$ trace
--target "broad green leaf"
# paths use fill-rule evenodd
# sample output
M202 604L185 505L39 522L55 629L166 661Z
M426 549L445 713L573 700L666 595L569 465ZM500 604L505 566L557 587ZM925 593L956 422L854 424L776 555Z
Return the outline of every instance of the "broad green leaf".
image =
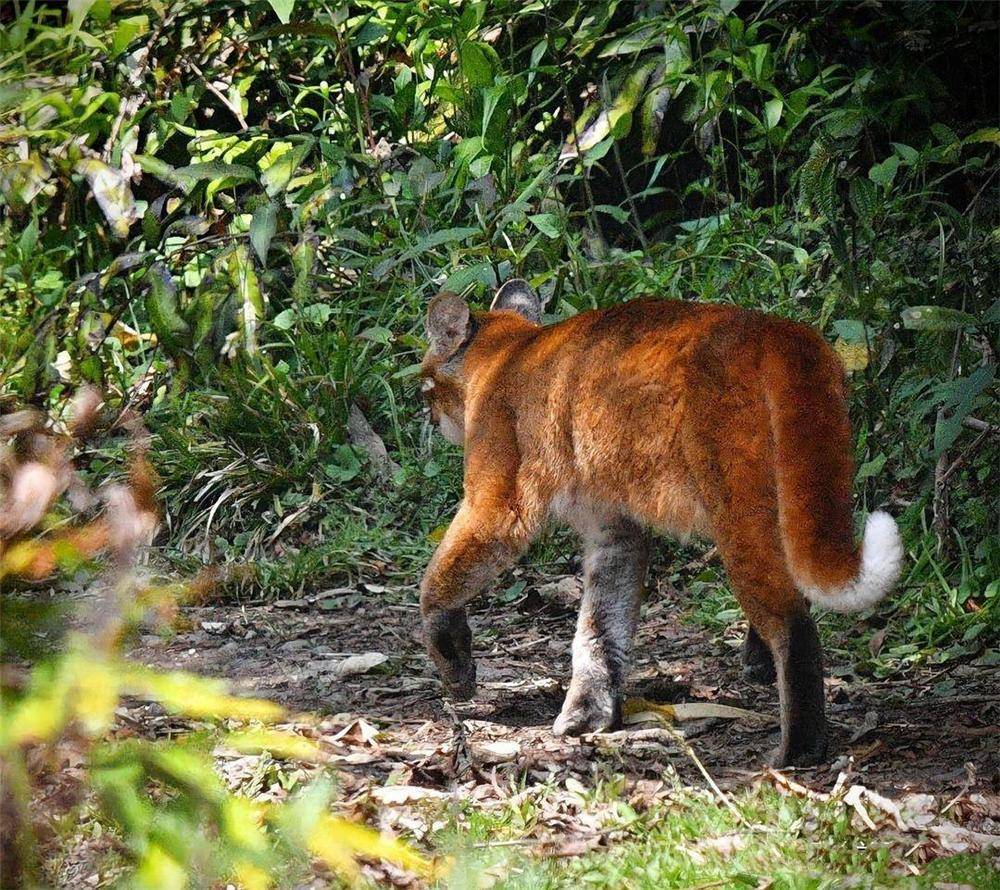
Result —
M558 238L562 233L562 229L559 217L551 213L542 213L528 216L529 221L541 232L551 238Z
M842 339L849 343L865 344L874 342L875 336L875 331L869 326L866 332L866 327L861 320L854 319L841 319L833 322L832 325L834 329Z
M958 437L962 429L962 422L973 408L976 400L986 387L992 383L996 372L995 366L985 364L968 377L957 378L949 383L942 391L945 405L952 407L936 423L934 439L934 455L935 459L942 453L948 450Z
M249 234L252 245L262 264L266 269L268 250L276 229L277 207L273 202L269 201L260 206L254 211L250 226Z
M663 28L658 23L641 25L626 35L612 39L599 54L599 58L605 58L613 56L640 52L662 39Z
M884 453L880 453L873 459L864 463L859 468L856 474L855 481L860 482L866 479L877 476L882 470L885 465L887 458Z
M487 44L474 41L465 41L459 51L459 55L462 73L468 82L470 86L478 88L492 85L497 73L501 67L499 58L495 50Z
M124 52L133 41L149 30L149 18L145 15L137 15L120 20L115 29L111 45L111 54L116 56Z
M962 141L966 144L987 142L990 143L1000 145L1000 128L996 127L985 127L977 130L968 136Z
M982 319L982 324L996 324L1000 323L1000 297L993 302L993 303L989 309L985 313Z
M185 191L189 191L197 181L210 180L222 180L247 181L256 179L254 171L250 168L242 165L226 163L218 160L214 160L192 164L177 168L172 171L173 175Z
M292 308L288 308L275 315L271 323L277 328L281 330L289 330L294 326L296 315L296 311Z
M295 0L268 0L276 15L282 24L288 24L295 4Z
M602 204L594 206L594 211L601 212L613 217L617 222L622 223L627 221L629 215L627 211L620 207L613 205Z
M186 336L189 332L189 326L180 313L176 285L172 277L162 264L157 264L150 268L148 275L149 289L145 297L145 305L150 324L159 341L169 351L179 349L186 340Z
M902 159L905 164L912 164L919 159L919 152L907 144L893 142L892 145L895 151Z
M313 140L310 139L295 145L279 155L266 167L261 174L260 179L269 197L273 198L286 189L288 185L299 166L313 146Z
M774 98L765 103L764 110L764 120L769 130L774 128L779 122L781 118L784 105L783 99L778 98Z
M868 174L869 178L874 182L884 187L890 186L895 178L900 162L900 158L895 154L891 155L882 162L871 167Z
M968 313L948 307L929 305L910 307L903 310L900 316L905 328L913 330L928 330L943 331L956 330L977 325L977 319Z

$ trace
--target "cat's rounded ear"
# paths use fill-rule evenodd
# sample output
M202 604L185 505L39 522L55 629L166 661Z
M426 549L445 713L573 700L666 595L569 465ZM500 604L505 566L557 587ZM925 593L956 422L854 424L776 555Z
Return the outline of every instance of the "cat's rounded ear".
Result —
M431 352L446 358L454 354L467 340L472 332L472 327L469 307L458 294L446 291L435 296L429 303L425 324Z
M541 323L541 303L539 297L526 281L518 278L509 280L502 285L497 292L490 307L490 311L505 310L517 312L531 322L537 324Z

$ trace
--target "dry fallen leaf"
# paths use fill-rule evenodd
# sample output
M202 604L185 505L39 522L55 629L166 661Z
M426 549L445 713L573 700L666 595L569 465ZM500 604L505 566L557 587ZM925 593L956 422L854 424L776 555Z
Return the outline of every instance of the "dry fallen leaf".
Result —
M396 806L431 800L447 800L450 796L448 792L420 786L406 785L393 785L371 788L370 795L381 803L388 806Z
M736 719L751 717L759 718L765 715L744 709L708 702L701 702L672 704L661 704L642 698L631 698L626 700L623 707L624 715L623 722L628 725L646 722L663 722L669 724L680 721L709 718Z
M332 670L338 677L345 677L363 674L368 672L388 661L388 656L378 652L368 652L350 656L331 665Z

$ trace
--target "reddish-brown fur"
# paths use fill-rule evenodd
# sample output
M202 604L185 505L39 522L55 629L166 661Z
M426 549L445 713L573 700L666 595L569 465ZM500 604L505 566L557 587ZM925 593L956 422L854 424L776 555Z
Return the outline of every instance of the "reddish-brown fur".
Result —
M512 310L467 315L455 297L446 293L433 302L428 323L433 344L422 369L433 418L465 441L464 501L425 574L421 597L433 656L453 689L469 694L475 671L463 649L468 633L462 606L521 553L553 514L582 530L616 517L683 537L694 535L714 540L752 627L768 645L777 663L783 710L783 744L777 760L805 762L822 756L825 744L819 647L800 586L834 587L847 583L859 573L859 549L853 538L851 508L852 448L840 359L817 333L799 324L734 307L662 300L640 300L576 316L550 327L540 327Z

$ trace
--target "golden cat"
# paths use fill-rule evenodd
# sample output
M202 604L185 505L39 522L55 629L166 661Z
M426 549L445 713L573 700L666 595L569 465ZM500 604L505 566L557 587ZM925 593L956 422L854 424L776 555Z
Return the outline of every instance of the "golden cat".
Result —
M464 446L464 498L422 581L421 609L431 655L452 695L469 698L475 690L475 669L464 605L518 558L551 517L570 524L583 539L585 585L574 644L572 681L554 731L571 735L606 729L619 722L625 675L645 577L649 530L713 540L750 624L744 655L751 677L777 677L781 709L781 744L771 760L778 765L815 763L825 757L827 744L821 649L807 601L844 612L862 609L884 597L898 578L904 553L896 523L882 511L870 515L861 546L853 540L851 499L854 470L842 362L819 335L803 325L739 308L665 300L638 300L541 327L539 299L524 281L513 279L500 288L488 313L473 313L456 294L440 293L430 304L426 323L430 346L422 367L422 387L433 420L449 440Z

